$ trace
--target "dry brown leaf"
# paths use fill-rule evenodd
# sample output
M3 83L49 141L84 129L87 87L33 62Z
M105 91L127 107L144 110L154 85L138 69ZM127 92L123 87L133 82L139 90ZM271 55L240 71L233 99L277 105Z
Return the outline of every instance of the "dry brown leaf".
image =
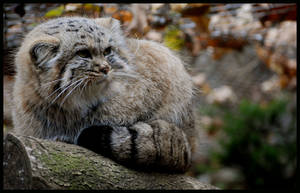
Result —
M104 8L104 12L109 15L111 15L115 13L117 10L118 12L118 7L115 5L105 5Z
M205 15L208 13L211 5L210 4L196 3L195 4L191 3L184 7L185 8L181 10L181 13L183 17L193 17Z
M114 18L119 20L123 23L130 23L132 21L133 17L132 13L129 11L125 10L121 10L116 12L111 16Z

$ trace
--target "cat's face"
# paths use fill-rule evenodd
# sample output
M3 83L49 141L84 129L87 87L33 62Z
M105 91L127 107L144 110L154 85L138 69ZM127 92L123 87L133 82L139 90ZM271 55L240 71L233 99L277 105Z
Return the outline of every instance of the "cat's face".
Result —
M119 24L116 20L104 19L70 18L61 18L53 20L41 25L39 33L44 33L47 37L54 38L49 41L41 40L33 44L30 50L30 55L39 78L40 85L40 89L44 95L45 99L52 103L60 103L61 106L67 100L71 98L75 95L85 95L90 93L97 89L104 89L112 78L121 74L131 74L130 58L127 52L124 38L121 32Z

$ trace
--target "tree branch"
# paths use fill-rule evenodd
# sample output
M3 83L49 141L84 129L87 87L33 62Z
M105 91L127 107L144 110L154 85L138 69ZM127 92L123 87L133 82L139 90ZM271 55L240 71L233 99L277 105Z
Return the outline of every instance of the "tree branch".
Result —
M5 139L3 163L4 173L4 189L216 189L216 187L202 183L195 179L187 176L176 174L148 173L132 170L118 164L111 160L86 149L75 145L39 139L28 136L21 136L15 135L8 133Z

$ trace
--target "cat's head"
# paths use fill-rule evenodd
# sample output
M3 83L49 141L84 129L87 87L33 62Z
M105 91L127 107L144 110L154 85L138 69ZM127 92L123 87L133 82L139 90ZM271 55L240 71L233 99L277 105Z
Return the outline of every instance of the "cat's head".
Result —
M125 38L121 29L119 21L112 18L103 18L93 19L78 17L65 17L51 20L38 26L27 35L16 57L17 71L37 79L37 89L44 98L52 103L60 102L61 104L70 96L76 94L85 94L91 92L96 89L104 88L115 74L121 73L125 74L130 72L132 65L130 64L132 57L127 48ZM25 77L26 80L31 77Z

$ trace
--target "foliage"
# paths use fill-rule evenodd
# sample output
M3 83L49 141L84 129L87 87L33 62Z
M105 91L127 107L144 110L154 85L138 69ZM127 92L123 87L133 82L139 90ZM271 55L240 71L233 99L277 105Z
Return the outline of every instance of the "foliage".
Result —
M164 44L168 47L174 50L178 51L183 48L184 41L182 32L176 27L174 26L169 26L166 30L164 38Z
M64 11L64 6L62 5L56 8L52 9L45 14L45 16L46 18L57 17L62 15Z
M279 88L277 87L295 90L296 86L296 79L297 65L296 56L297 8L296 4L220 4L198 3L170 3L142 4L89 3L25 4L5 4L5 15L14 14L18 14L20 18L9 16L9 20L17 20L4 25L4 42L9 48L14 47L18 47L21 41L16 34L25 32L24 27L29 27L28 31L32 29L31 22L38 23L57 17L70 16L83 16L92 18L107 17L112 17L120 20L122 27L128 36L149 39L160 42L164 42L166 46L177 51L187 51L186 54L195 57L208 49L210 53L215 60L220 60L224 55L233 50L241 51L248 44L255 45L255 50L260 59L268 68L277 73L279 77L274 80L264 84L264 90L268 91ZM40 17L36 17L36 10L44 14ZM22 16L24 20L21 26L19 21Z
M224 124L222 128L224 136L219 139L220 145L220 150L214 150L211 155L210 167L214 168L219 167L235 167L241 170L246 188L290 188L295 186L296 166L296 157L297 153L296 144L296 117L295 112L289 110L287 101L283 100L276 100L264 105L255 104L248 101L242 101L239 106L239 110L225 110L223 117ZM197 167L203 171L203 167L199 166ZM205 171L211 171L211 168Z

